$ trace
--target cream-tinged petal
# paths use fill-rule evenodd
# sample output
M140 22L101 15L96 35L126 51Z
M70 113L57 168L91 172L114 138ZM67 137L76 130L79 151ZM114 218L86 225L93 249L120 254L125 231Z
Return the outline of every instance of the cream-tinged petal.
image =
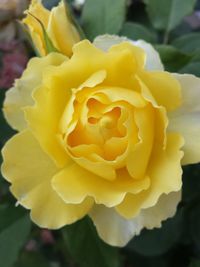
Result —
M177 192L174 192L167 195L163 194L159 199L156 205L150 208L142 210L137 217L128 220L119 215L113 208L108 208L102 205L95 205L90 212L89 215L93 221L97 229L99 236L107 243L113 246L117 246L122 247L126 245L135 235L138 235L143 228L152 229L156 227L161 227L162 221L170 217L174 216L178 204L181 198L181 191Z
M59 171L53 162L42 150L39 144L30 131L26 130L16 135L7 142L3 149L3 157L4 161L2 167L2 174L11 184L11 190L13 194L17 199L19 204L31 210L31 216L34 222L43 227L54 229L59 228L67 224L70 224L81 218L87 214L93 204L92 200L88 198L83 202L78 205L66 204L53 189L51 186L51 178Z
M136 46L137 46L143 49L147 55L145 67L146 70L164 70L164 68L158 53L153 47L152 45L148 43L143 40L134 41L129 39L125 37L121 37L116 35L110 35L106 34L108 35L101 35L95 38L93 43L94 43L95 46L103 50L103 51L107 51L109 50L111 46L119 44L122 42L129 42Z
M183 146L184 156L182 162L184 164L188 164L200 162L200 78L194 76L189 74L174 74L174 77L179 81L181 85L183 102L179 109L169 113L169 125L168 130L171 132L177 132L184 136L185 141L184 148Z
M146 42L143 40L139 40L137 41L133 41L133 43L134 45L139 47L145 50L145 51L147 55L145 69L148 70L152 71L155 70L160 70L160 71L164 70L164 67L161 61L159 54L151 44Z
M47 66L52 65L57 66L64 62L67 58L64 55L52 53L45 57L41 58L33 58L29 61L28 65L21 78L16 81L14 87L7 91L6 96L4 103L3 109L4 115L11 127L19 131L23 130L27 127L27 123L24 116L23 108L34 104L33 100L32 95L33 90L41 83L43 72Z

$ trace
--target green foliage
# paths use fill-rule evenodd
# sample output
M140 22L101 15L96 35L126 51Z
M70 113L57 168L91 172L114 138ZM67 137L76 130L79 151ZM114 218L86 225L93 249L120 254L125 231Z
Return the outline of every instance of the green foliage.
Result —
M24 210L17 208L13 206L0 206L0 255L1 263L2 267L11 267L18 257L18 255L27 240L30 230L30 220Z
M170 45L156 45L155 47L156 49L159 53L162 61L164 65L166 70L172 72L176 72L183 68L191 59L192 58L191 56L180 51L174 47Z
M121 31L121 35L124 36L125 36L133 40L143 39L144 40L151 43L155 43L156 41L156 34L150 31L144 26L138 23L128 22L126 22L123 27Z
M185 53L189 53L193 54L199 52L200 52L200 33L189 33L191 34L184 35L174 40L173 39L172 45L179 49L180 50Z
M115 0L113 5L113 0L86 0L83 10L82 17L82 25L87 37L92 40L98 35L107 33L111 34L115 34L119 33L125 19L126 8L126 0Z
M189 267L200 267L200 260L192 260L191 265L190 263Z
M183 215L183 210L182 212L181 208L174 218L170 219L167 220L162 223L162 227L158 229L148 230L143 230L141 234L137 237L136 237L129 243L128 248L140 254L148 256L152 256L161 255L167 252L173 246L174 246L179 239L182 233Z
M14 267L51 267L49 263L45 257L37 252L24 252L19 258L17 262Z
M168 32L173 29L179 24L181 23L182 19L193 11L196 1L197 0L146 0L147 7L147 11L149 15L149 17L154 27L159 30L163 30Z
M120 267L120 262L119 258L118 249L110 246L101 241L97 234L96 230L95 230L94 226L89 218L86 218L70 226L65 227L62 231L65 242L68 250L76 261L79 263L79 267Z

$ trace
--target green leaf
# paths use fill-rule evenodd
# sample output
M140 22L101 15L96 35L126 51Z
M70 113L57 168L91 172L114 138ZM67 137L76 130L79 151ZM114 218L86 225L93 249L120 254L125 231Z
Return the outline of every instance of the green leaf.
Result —
M200 61L198 62L191 62L181 69L180 70L179 72L183 74L188 73L188 74L192 74L197 76L200 77Z
M147 7L147 11L149 15L149 17L154 27L159 30L164 30L168 32L173 29L178 25L179 25L182 20L185 16L191 14L195 6L196 2L196 0L148 0L147 2L146 0Z
M113 3L113 0L86 0L83 10L82 17L82 25L87 37L92 40L98 35L107 33L110 34L118 34L121 29L125 19L126 7L126 1L128 0L115 0Z
M183 212L181 208L174 217L167 220L162 223L162 227L158 229L148 230L143 230L141 234L133 239L128 245L128 248L140 254L147 256L151 256L160 255L165 253L178 241L181 236L182 232L182 227L181 229L182 223Z
M191 56L188 55L180 51L172 46L168 45L156 45L155 47L156 49L159 53L162 61L164 65L166 70L172 72L177 72L182 68L191 60Z
M174 40L173 39L172 45L179 49L180 50L185 53L188 53L193 54L197 52L200 52L200 33L189 33L191 34L184 35Z
M24 252L20 257L17 262L14 266L15 267L50 267L50 265L48 261L44 258L42 254L39 254L39 252Z
M19 253L23 246L24 246L30 232L31 225L30 220L26 213L22 210L13 206L11 207L4 206L0 208L0 259L2 267L8 267L12 266L17 259Z
M74 259L78 262L80 267L119 267L120 265L119 257L118 253L118 249L110 246L106 244L99 238L93 225L90 219L87 217L72 225L65 227L62 231L63 236L68 250Z
M125 36L133 40L143 39L144 40L151 43L155 43L156 41L156 35L157 34L153 33L144 26L138 23L126 22L123 27L121 31L121 35Z
M200 267L200 260L197 260L193 259L190 264L189 267Z

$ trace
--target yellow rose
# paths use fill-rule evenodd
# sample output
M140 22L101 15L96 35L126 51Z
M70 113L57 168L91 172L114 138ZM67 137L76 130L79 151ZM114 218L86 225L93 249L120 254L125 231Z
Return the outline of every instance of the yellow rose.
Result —
M55 7L50 11L48 10L42 5L41 0L32 0L32 1L28 10L26 18L22 22L27 25L32 39L35 47L41 56L44 56L48 54L43 31L40 22L42 23L45 29L48 36L52 42L55 48L60 52L70 57L72 53L72 48L74 44L80 41L80 36L76 28L73 24L70 19L67 15L66 8L62 0L59 5Z
M103 36L96 39L92 45L87 39L74 45L71 59L56 53L52 53L45 57L32 59L22 77L7 94L4 106L4 112L8 122L20 132L9 140L3 149L3 160L2 173L11 184L11 191L21 205L31 210L32 220L42 227L56 229L76 221L88 214L93 220L99 234L104 241L112 245L123 246L144 228L160 227L161 221L174 215L181 196L182 176L181 164L194 163L200 161L200 124L199 120L200 104L200 79L192 75L181 75L165 72L158 55L151 45L141 41L133 42L127 39L114 36Z

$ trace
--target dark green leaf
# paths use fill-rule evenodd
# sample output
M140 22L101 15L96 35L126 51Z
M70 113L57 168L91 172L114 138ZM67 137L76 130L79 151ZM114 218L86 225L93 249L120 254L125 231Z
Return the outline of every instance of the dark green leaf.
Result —
M138 23L126 22L123 27L121 31L121 35L125 36L133 40L143 39L144 40L152 43L156 42L156 35L150 31L144 26Z
M0 259L2 267L9 267L13 265L13 264L17 259L19 253L21 249L24 245L28 237L30 230L31 225L30 220L26 213L25 213L18 208L11 206L13 207L4 207L0 208Z
M184 67L191 59L191 56L185 54L172 46L168 45L156 45L155 47L156 49L159 53L162 61L164 65L166 70L172 72L176 72L180 69Z
M98 35L107 33L110 34L118 34L121 29L125 18L126 4L126 0L115 0L113 3L113 0L86 0L83 10L82 16L82 20L83 28L85 32L87 37L92 40L92 39Z
M181 226L182 222L183 212L182 210L179 210L175 216L174 218L171 218L163 222L161 228L152 230L143 230L141 234L137 237L133 238L133 240L129 243L128 248L138 253L143 255L150 256L160 255L166 253L179 239L181 235L182 231Z
M200 267L200 260L192 260L189 266L190 267Z
M22 254L14 267L50 267L50 265L46 259L40 254L36 252L24 252Z
M78 262L80 267L116 267L120 266L118 251L118 249L110 246L106 244L99 238L93 225L89 218L86 218L70 226L65 227L62 231L65 242L68 250L74 259Z
M189 33L191 34L184 35L176 39L171 44L180 50L185 53L189 53L194 54L196 52L200 52L200 33Z
M199 77L200 77L200 61L198 62L192 62L188 64L184 67L182 69L181 68L179 72L183 74L186 73L193 74Z
M147 2L146 0L147 7L147 11L149 15L149 17L154 27L159 30L164 30L168 32L174 28L181 22L184 17L192 12L196 3L196 0L148 0Z

